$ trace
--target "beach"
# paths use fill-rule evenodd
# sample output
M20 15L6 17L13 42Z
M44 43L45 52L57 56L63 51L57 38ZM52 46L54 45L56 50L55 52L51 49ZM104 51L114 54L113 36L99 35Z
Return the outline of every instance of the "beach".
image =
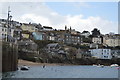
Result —
M72 65L74 64L70 64L58 63L43 63L33 62L25 60L19 59L18 62L18 66L26 65L27 66L44 66L42 65L49 66L59 66L68 65Z

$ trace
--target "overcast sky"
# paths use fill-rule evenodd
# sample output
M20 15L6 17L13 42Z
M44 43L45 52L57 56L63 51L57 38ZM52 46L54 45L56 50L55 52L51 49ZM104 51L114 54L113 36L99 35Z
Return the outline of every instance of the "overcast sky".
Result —
M81 32L85 30L87 30L91 32L94 28L98 28L101 32L101 33L105 34L111 32L118 33L118 3L116 2L13 2L9 3L7 2L3 2L5 3L0 3L0 8L2 11L0 14L0 18L7 18L7 10L9 5L11 10L11 14L13 17L12 19L20 22L29 23L29 22L36 23L40 23L44 26L51 26L55 29L64 29L64 27L66 24L69 28L71 25L72 29L74 29Z

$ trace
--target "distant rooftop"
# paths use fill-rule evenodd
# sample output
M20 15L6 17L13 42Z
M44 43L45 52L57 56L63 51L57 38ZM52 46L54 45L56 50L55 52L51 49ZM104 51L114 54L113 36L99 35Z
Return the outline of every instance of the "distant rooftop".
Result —
M43 26L43 28L52 29L54 28L47 26Z

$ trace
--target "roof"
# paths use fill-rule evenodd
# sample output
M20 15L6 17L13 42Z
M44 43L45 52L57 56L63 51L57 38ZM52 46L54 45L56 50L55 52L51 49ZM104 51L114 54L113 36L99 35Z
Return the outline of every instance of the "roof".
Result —
M43 26L43 28L54 29L51 27L47 26Z
M76 36L80 37L80 35L76 34L71 34L71 36Z
M88 31L84 31L81 33L91 33Z
M55 47L59 44L57 43L50 43L52 44L48 44L47 47Z

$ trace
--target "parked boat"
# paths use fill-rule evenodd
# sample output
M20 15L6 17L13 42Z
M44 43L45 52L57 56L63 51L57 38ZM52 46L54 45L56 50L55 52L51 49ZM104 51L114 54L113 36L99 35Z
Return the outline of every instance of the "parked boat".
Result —
M98 66L94 64L93 64L93 66Z
M22 65L20 69L23 70L29 70L30 67L24 65L23 67Z
M99 67L103 68L104 66L105 65L100 65L100 64L96 67Z
M113 67L118 67L120 65L116 64L113 64L109 66Z

